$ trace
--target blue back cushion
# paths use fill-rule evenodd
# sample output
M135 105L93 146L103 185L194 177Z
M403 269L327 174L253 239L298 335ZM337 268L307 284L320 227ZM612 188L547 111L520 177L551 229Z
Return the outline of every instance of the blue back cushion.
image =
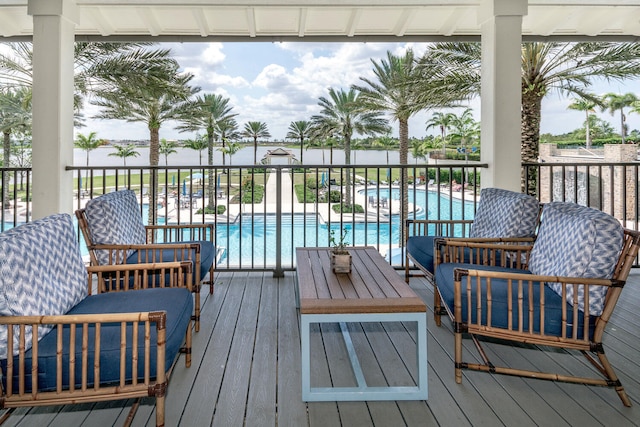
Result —
M0 234L0 316L61 315L66 313L88 295L88 278L79 247L71 217L66 214L58 214L30 222ZM0 329L0 359L7 358L7 327L3 325ZM51 330L51 326L38 327L38 341ZM26 327L26 347L30 349L32 333L31 327ZM14 354L18 352L17 328L13 344Z
M496 188L486 188L481 191L480 200L471 232L469 237L479 237L483 238L494 237L528 237L534 235L538 221L539 203L536 198L522 193Z
M529 269L533 274L591 278L612 278L615 267L623 245L624 233L622 226L615 218L601 211L572 203L552 202L544 206L540 229L531 254ZM607 288L598 286L589 290L589 313L594 316L600 315L604 305ZM584 311L584 289L580 287L578 293L579 308ZM561 285L557 283L549 283L549 287L559 294L562 293ZM573 286L568 286L567 291L567 302L573 303Z
M146 233L140 212L139 205L134 192L130 190L122 190L103 195L87 202L85 213L87 220L90 234L93 244L146 244ZM108 264L109 260L108 251L97 251L96 255L99 263L103 265ZM132 251L128 251L127 256L131 255Z

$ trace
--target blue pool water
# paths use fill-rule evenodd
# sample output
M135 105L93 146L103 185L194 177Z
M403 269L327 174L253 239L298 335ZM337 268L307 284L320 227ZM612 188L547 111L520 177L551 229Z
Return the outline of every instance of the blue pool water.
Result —
M338 235L341 227L347 230L346 244L359 246L370 245L383 249L398 245L400 236L400 220L398 215L392 215L389 221L385 222L325 223L314 214L285 214L282 218L282 234L281 245L282 263L285 267L294 265L295 248L305 246L329 246L329 237L332 229ZM220 263L225 267L275 266L277 219L274 214L259 214L254 216L244 214L235 224L219 224L216 228L216 246L225 248L225 252ZM418 210L411 216L421 220L427 218L456 219L473 219L474 209L473 202L465 202L432 192L417 190L409 193L409 203L414 204ZM399 189L385 190L370 190L367 195L386 197L391 204L399 203Z

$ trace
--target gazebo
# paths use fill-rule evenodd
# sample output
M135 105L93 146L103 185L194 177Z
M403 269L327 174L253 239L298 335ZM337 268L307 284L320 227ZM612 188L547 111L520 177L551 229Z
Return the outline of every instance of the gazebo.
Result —
M274 150L268 150L266 154L263 156L262 163L272 165L270 164L284 164L283 161L286 161L288 165L298 162L295 156L292 151L286 150L282 148L278 148ZM275 159L275 163L273 161Z

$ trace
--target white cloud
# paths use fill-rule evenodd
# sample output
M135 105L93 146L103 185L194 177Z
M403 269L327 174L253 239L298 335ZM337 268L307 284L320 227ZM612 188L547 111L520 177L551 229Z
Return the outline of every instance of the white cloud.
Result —
M200 56L200 58L204 63L216 66L221 65L226 57L226 55L222 52L223 48L223 43L209 43L205 49Z

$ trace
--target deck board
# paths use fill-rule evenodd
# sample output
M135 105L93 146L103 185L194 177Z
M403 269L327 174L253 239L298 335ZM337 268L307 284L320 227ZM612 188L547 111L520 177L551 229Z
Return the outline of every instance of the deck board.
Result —
M431 312L427 312L428 338L429 399L424 401L358 402L302 402L300 379L300 330L295 295L295 273L288 272L284 278L273 278L271 273L241 272L218 274L214 296L203 293L201 331L193 336L192 368L185 368L182 355L173 372L167 396L166 425L283 426L361 426L384 425L402 426L447 425L615 425L619 427L635 425L640 417L640 366L637 362L640 342L640 271L633 270L608 328L604 343L607 353L634 405L630 408L624 407L612 389L463 371L463 384L455 384L453 365L453 337L451 323L443 317L442 327L435 327ZM403 382L415 378L415 326L410 323L409 322L347 324L367 378L373 384ZM89 404L17 409L4 425L25 427L119 425L126 419L132 400ZM312 334L313 367L312 380L329 385L338 382L350 382L352 377L338 325L322 325L323 335L316 324ZM485 348L493 360L523 367L543 367L549 369L565 366L574 372L586 372L590 367L572 354L562 351L546 352L488 343ZM143 399L132 426L153 426L155 422L153 399ZM433 292L420 277L412 278L411 287L431 308ZM474 358L472 341L464 340L465 352Z

